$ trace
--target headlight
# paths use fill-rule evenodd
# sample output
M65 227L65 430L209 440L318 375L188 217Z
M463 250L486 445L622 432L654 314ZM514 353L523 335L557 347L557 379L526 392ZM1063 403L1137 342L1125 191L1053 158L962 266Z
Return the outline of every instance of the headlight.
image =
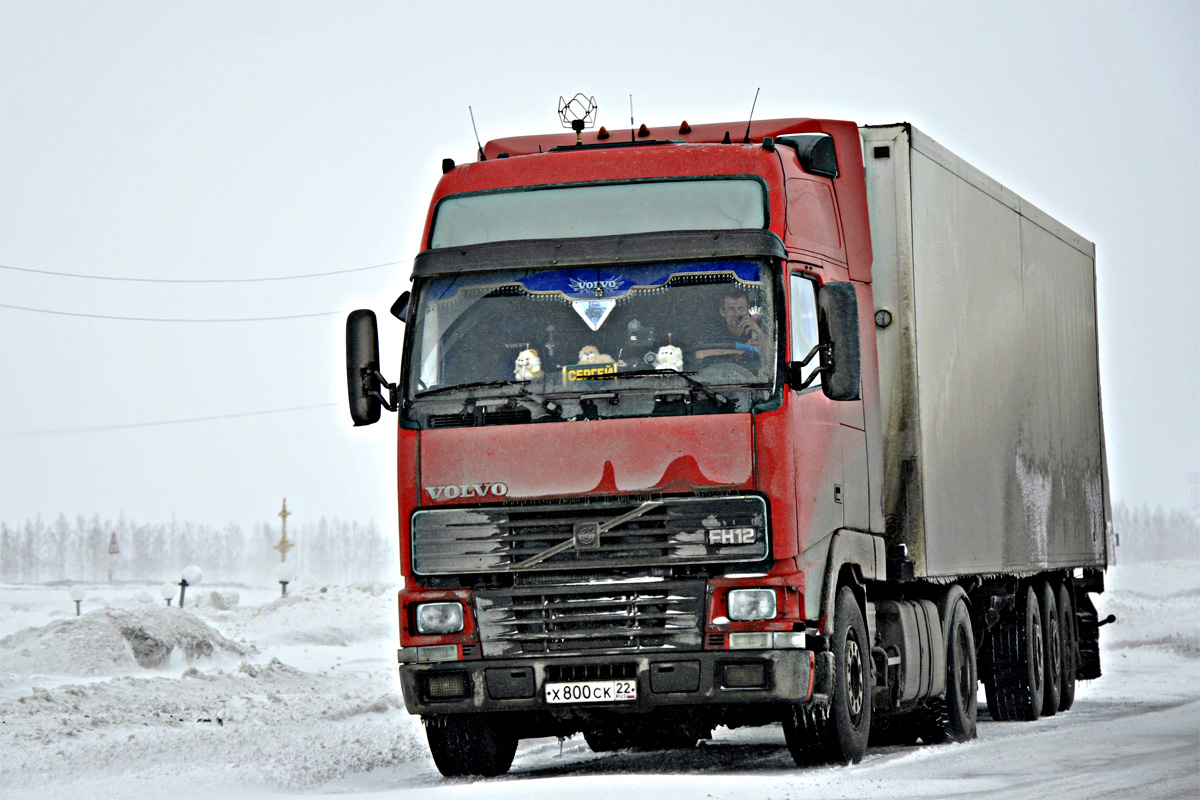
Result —
M766 620L773 619L777 612L776 590L767 588L757 588L755 589L734 589L729 591L727 598L727 605L730 619L736 621Z
M458 602L437 602L435 603L421 603L416 606L416 627L419 634L447 634L460 632L463 628L463 606Z

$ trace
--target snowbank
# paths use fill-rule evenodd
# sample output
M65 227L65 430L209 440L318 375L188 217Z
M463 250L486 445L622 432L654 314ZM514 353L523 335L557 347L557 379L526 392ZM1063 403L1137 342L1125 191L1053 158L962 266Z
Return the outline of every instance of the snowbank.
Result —
M232 656L246 656L249 648L229 640L190 613L178 608L149 608L138 610L107 609L29 629L0 639L0 674L93 676L125 673L135 668L154 669L168 666L173 656L189 663L221 653Z

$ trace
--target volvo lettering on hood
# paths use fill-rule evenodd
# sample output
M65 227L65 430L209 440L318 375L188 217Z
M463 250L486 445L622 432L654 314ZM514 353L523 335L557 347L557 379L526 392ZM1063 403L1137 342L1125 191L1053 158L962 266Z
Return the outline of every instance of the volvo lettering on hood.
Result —
M508 494L508 488L506 484L497 482L498 483L485 483L426 487L426 490L434 501L463 498L478 497L482 498L488 496L502 497Z

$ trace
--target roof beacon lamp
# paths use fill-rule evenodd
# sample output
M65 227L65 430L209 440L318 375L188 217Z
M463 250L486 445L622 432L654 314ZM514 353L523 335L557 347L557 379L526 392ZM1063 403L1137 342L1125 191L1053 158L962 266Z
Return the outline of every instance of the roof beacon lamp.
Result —
M281 586L281 596L287 596L287 584L294 579L295 575L294 565L283 562L274 569L274 576Z
M197 584L202 580L203 574L201 568L195 565L191 565L183 569L179 585L180 589L179 604L180 609L184 607L186 590L187 586Z
M582 131L586 128L594 128L598 106L594 97L589 97L577 92L569 101L560 95L558 106L558 114L562 125L575 131L577 139L576 146L582 146Z

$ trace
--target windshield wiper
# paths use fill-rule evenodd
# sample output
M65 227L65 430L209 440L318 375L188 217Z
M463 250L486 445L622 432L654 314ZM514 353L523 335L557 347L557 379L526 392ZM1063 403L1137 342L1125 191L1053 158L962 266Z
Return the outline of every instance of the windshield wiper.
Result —
M639 370L628 372L618 372L617 378L673 375L681 377L697 392L722 406L727 405L730 401L724 396L715 392L705 384L692 377L695 373L672 370L659 370Z
M529 391L522 382L510 380L493 380L443 386L419 392L413 395L413 399L424 399L434 396L462 390L508 387L515 388L520 395L538 404L550 414L558 417L561 413L561 406L547 398Z

